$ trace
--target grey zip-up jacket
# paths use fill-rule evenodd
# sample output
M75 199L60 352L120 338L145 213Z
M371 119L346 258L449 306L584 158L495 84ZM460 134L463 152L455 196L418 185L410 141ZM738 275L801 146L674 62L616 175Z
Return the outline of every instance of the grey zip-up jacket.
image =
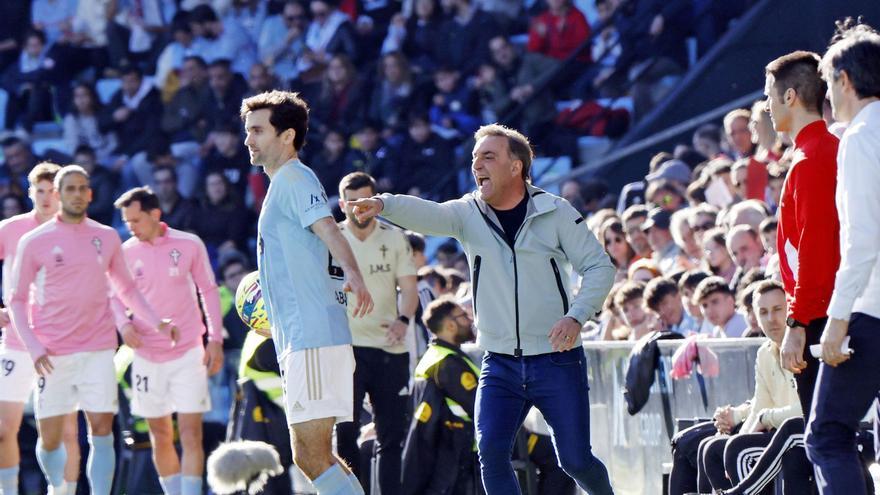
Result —
M475 323L478 330L477 344L482 350L516 356L541 354L553 352L548 335L554 324L564 316L570 316L583 324L600 309L613 283L615 269L604 249L583 223L583 217L565 200L527 184L529 200L525 219L516 236L513 248L508 244L495 212L480 198L480 193L469 193L461 198L440 204L411 196L384 194L379 197L384 203L383 216L404 228L430 235L454 237L462 244L470 265ZM575 299L570 299L569 273L572 268L583 277Z

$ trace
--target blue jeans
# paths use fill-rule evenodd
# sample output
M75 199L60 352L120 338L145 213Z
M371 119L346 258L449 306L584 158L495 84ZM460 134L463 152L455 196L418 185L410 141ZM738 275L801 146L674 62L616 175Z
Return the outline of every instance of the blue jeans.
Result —
M516 358L512 356L487 352L483 357L481 374L476 400L476 428L482 479L487 495L507 495L521 493L511 463L511 454L516 435L531 406L535 406L543 415L551 431L558 464L583 490L592 495L613 494L605 466L591 453L589 403L585 353L579 347L568 351Z
M860 422L874 401L880 388L880 320L861 313L853 313L849 326L850 346L854 351L850 359L835 367L828 366L823 363L820 368L806 435L807 454L815 469L817 483L823 495L859 495L867 493L866 482L856 440Z

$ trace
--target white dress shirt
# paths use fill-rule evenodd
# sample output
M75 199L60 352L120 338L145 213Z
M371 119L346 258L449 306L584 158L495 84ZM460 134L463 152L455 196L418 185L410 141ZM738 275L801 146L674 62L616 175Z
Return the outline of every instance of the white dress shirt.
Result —
M841 139L838 152L836 203L840 219L841 264L837 273L834 290L828 311L829 317L848 321L852 312L860 312L880 319L880 272L878 268L880 249L880 102L873 102L865 107L855 116Z

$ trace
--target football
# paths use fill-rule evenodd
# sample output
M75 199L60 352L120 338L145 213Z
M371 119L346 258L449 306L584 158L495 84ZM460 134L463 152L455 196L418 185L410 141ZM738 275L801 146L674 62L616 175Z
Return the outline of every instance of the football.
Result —
M235 307L241 319L246 325L259 334L267 337L271 337L270 326L263 298L260 284L258 271L254 271L245 276L241 281L236 291L235 300Z

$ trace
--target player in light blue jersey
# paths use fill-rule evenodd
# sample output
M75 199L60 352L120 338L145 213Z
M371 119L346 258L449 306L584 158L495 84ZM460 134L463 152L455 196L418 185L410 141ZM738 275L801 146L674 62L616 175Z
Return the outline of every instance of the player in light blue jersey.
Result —
M246 141L252 164L263 167L271 181L258 222L258 264L262 291L278 356L294 461L312 482L320 495L364 494L362 488L346 466L332 451L331 438L335 422L351 421L353 412L353 382L354 360L345 306L347 301L346 292L352 292L356 298L354 313L358 318L372 311L373 303L349 246L331 215L326 195L314 172L297 159L304 142L308 127L308 106L296 93L272 91L244 99L241 110L247 133Z

